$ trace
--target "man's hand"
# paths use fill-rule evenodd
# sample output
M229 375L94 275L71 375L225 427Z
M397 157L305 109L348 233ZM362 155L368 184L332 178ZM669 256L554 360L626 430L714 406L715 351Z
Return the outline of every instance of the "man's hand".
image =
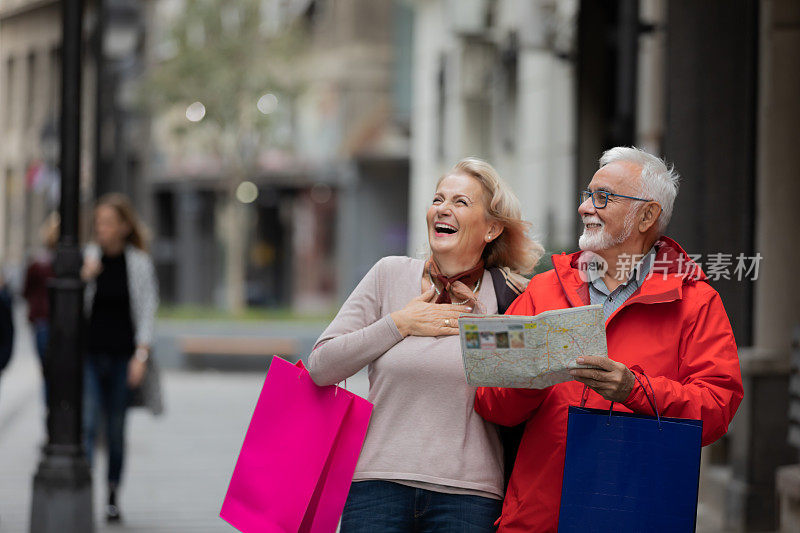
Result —
M635 378L632 372L623 364L612 360L606 357L592 356L578 357L576 363L598 367L590 369L571 369L570 373L574 379L588 386L607 400L620 403L627 399L635 384Z

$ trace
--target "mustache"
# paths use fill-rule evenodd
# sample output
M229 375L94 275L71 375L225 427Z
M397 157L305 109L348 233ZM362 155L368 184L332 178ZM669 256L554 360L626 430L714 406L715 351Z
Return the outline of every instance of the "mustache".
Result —
M599 218L591 216L586 216L582 218L583 225L584 224L599 224L603 228L604 224Z

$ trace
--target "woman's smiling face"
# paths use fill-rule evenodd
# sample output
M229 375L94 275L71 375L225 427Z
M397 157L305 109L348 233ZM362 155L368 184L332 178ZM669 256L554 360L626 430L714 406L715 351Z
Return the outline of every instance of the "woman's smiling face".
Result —
M430 246L434 256L449 255L467 260L473 257L480 257L486 244L497 235L491 235L493 225L489 220L486 205L486 194L480 182L471 176L461 173L449 174L439 183L426 216Z
M131 226L124 222L117 212L114 207L100 204L95 210L94 219L94 224L95 238L97 242L103 249L116 247L124 244L131 231Z

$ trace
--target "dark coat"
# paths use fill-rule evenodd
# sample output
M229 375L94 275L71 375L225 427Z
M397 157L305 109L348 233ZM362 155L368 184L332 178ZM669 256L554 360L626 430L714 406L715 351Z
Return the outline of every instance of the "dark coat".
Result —
M7 365L11 357L13 347L14 331L11 295L5 287L0 287L0 372Z

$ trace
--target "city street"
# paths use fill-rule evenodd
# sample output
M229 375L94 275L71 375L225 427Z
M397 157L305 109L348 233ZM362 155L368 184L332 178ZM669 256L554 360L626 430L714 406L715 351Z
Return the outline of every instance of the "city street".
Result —
M105 461L102 453L98 454L94 472L94 500L97 531L154 532L221 532L234 530L217 516L264 376L262 372L224 372L210 369L189 371L169 368L164 374L165 414L157 419L140 410L129 411L127 461L121 496L122 526L108 527L103 519ZM17 352L0 380L0 524L0 533L28 532L32 477L37 465L40 445L44 442L44 410L38 364L28 338L27 329L19 328ZM364 395L367 389L366 373L362 373L347 381L348 389Z

